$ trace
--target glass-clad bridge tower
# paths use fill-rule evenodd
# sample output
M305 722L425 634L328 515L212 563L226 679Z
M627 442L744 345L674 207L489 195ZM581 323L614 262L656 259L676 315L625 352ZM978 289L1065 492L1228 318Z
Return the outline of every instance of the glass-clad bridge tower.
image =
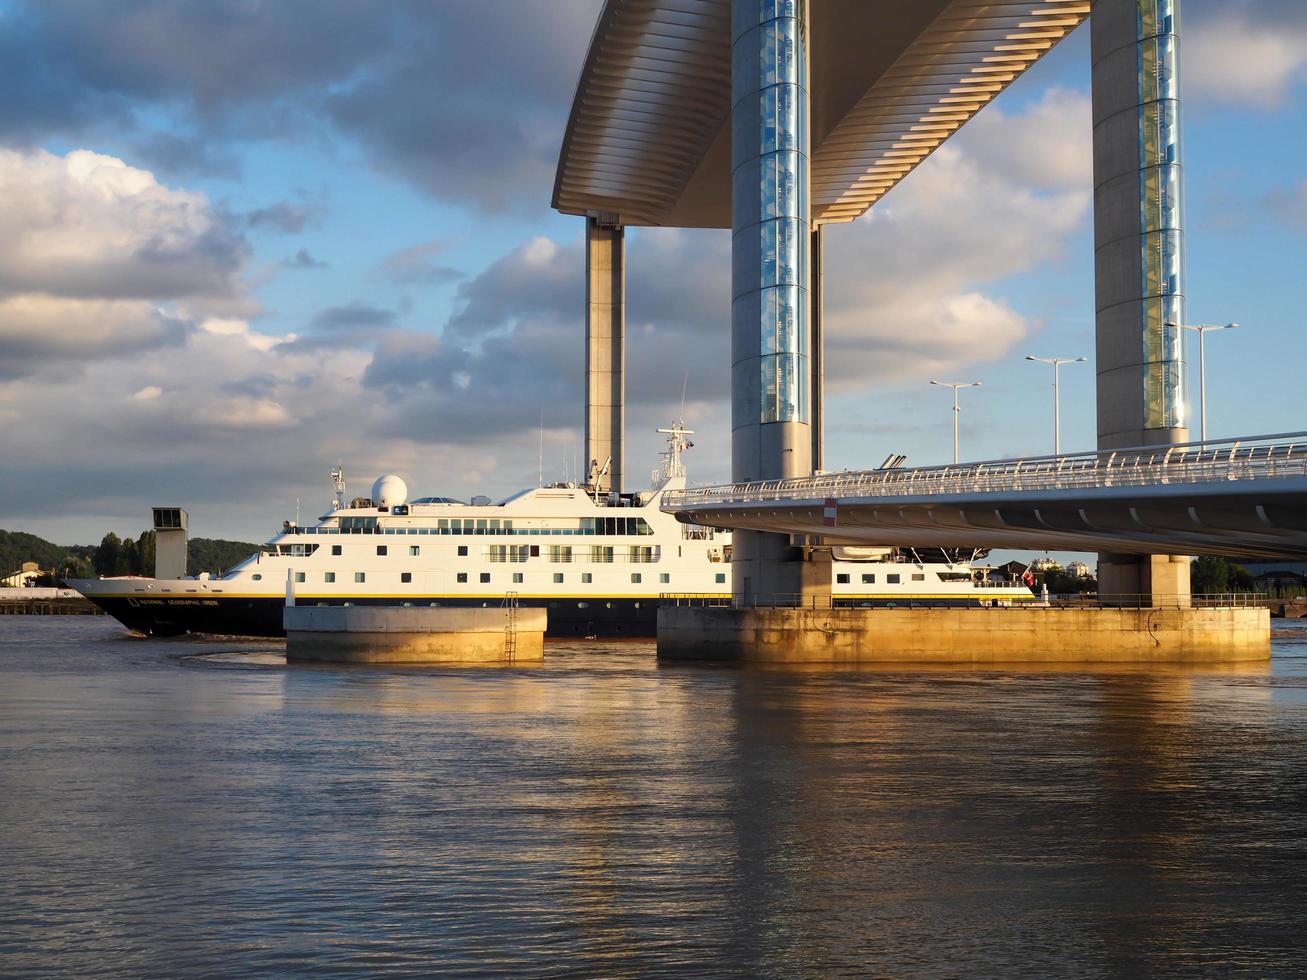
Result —
M1111 448L1187 441L1188 433L1184 398L1180 324L1184 322L1184 248L1179 73L1179 0L1097 0L1090 20L1093 68L1096 302L1099 448Z
M1096 0L1090 19L1092 57L1098 445L1102 449L1185 442L1188 438L1181 339L1185 312L1183 200L1179 75L1179 0ZM1189 561L1181 556L1099 555L1099 593L1188 594Z
M809 292L811 234L809 176L808 22L806 0L731 0L731 131L732 299L732 475L735 482L809 475L812 465ZM736 596L801 592L799 563L784 535L742 531L735 539L732 569Z

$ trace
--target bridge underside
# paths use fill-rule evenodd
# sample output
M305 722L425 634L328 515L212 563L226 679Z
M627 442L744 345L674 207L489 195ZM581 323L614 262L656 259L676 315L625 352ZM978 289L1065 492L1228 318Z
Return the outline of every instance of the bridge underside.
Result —
M679 520L727 528L774 531L820 537L827 543L916 547L934 546L1057 550L1130 554L1212 555L1289 559L1307 559L1307 478L1267 491L1232 490L1229 484L1140 487L1060 492L935 496L928 500L909 496L839 498L834 527L827 523L828 510L821 500L743 501L675 509Z

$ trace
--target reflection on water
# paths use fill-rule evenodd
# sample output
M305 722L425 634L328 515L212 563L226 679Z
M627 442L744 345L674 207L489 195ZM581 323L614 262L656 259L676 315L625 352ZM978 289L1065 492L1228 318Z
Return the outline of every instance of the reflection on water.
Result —
M651 644L549 646L544 666L506 669L286 666L278 643L131 640L106 620L12 618L0 621L0 973L483 972L819 976L841 973L1290 973L1305 965L1299 919L1307 901L1307 629L1276 638L1273 668L1233 671L771 671L656 667Z

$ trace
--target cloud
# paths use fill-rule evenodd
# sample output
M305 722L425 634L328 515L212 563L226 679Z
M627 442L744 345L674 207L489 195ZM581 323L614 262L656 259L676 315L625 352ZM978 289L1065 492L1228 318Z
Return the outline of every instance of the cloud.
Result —
M316 270L330 268L330 264L317 259L305 248L301 248L292 256L280 262L283 268L294 270Z
M1307 8L1298 0L1194 0L1187 6L1183 40L1184 98L1242 108L1276 109L1285 103L1293 88L1307 79Z
M233 179L240 176L241 164L232 146L201 132L184 133L172 131L157 130L146 134L136 141L134 149L139 161L151 167L154 171L172 175L219 177Z
M441 241L433 241L410 246L391 253L379 264L378 273L384 278L395 283L411 285L445 285L466 278L462 272L452 267L432 261L448 250L448 244Z
M183 344L191 328L187 322L141 302L117 300L75 299L28 293L0 298L0 380L26 375L52 365L134 353Z
M234 161L214 147L240 140L315 138L333 129L357 141L376 166L437 197L492 212L539 207L546 201L578 67L599 8L598 0L432 4L419 0L364 5L348 0L282 0L276 3L219 2L195 5L133 0L107 5L70 0L15 0L5 14L6 31L0 34L0 64L5 64L7 97L0 106L0 143L25 147L53 137L82 142L100 132L133 133L147 161L171 173L233 173Z
M353 301L345 305L325 308L313 317L309 325L312 328L324 330L341 330L391 327L395 322L395 315L393 311L383 309L358 301Z
M599 8L597 0L554 0L546 5L499 2L440 5L436 16L418 8L405 44L397 46L385 62L327 100L327 112L340 129L373 150L377 165L434 195L494 212L540 207L549 197L561 134L571 105L575 81Z
M163 186L152 174L112 157L79 149L60 156L44 151L23 152L0 149L0 192L7 204L0 214L0 378L10 379L39 371L60 370L95 359L185 345L197 316L252 309L244 277L248 248L202 195Z
M953 372L1000 358L1035 327L1029 317L991 289L992 285L1056 259L1068 238L1084 231L1090 203L1089 102L1084 93L1054 91L1015 114L992 108L985 121L939 152L890 195L868 219L827 228L827 379L831 395L924 381L935 372ZM579 419L583 386L583 248L579 221L576 239L565 243L542 237L529 239L457 288L456 307L440 336L398 329L384 332L362 378L364 387L383 393L390 426L408 425L415 440L494 445L528 434L543 408ZM631 471L656 448L650 430L680 413L683 384L704 446L725 447L729 443L730 238L724 231L637 229L627 237L627 397ZM727 476L721 454L701 462L700 475Z
M1269 213L1291 227L1301 230L1307 230L1307 181L1302 181L1290 187L1276 187L1262 198L1262 204Z
M0 149L0 194L7 204L0 212L0 293L37 292L66 297L163 300L190 296L229 301L243 296L245 288L240 278L248 253L246 243L220 220L202 194L170 189L158 183L152 174L112 157L79 149L60 157L45 151L21 152Z
M245 222L248 227L290 234L302 232L308 224L316 222L321 216L321 208L299 205L295 205L285 202L278 203L250 211L245 217Z

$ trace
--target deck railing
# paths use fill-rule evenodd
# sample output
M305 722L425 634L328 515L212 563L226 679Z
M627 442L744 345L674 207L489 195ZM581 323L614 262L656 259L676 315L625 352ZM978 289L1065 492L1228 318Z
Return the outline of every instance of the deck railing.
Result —
M1183 594L1087 594L1043 597L1032 593L1027 597L959 596L955 598L867 598L854 595L798 594L793 593L732 595L704 593L662 593L659 601L661 606L754 609L836 609L849 608L870 610L944 608L971 609L991 611L1015 608L1117 608L1140 609L1215 608L1260 608L1269 606L1268 597L1262 593L1237 593Z
M1196 443L904 469L886 469L824 473L807 477L741 483L669 492L664 497L664 510L685 510L705 505L833 498L957 495L1201 483L1307 477L1307 432L1292 433Z

